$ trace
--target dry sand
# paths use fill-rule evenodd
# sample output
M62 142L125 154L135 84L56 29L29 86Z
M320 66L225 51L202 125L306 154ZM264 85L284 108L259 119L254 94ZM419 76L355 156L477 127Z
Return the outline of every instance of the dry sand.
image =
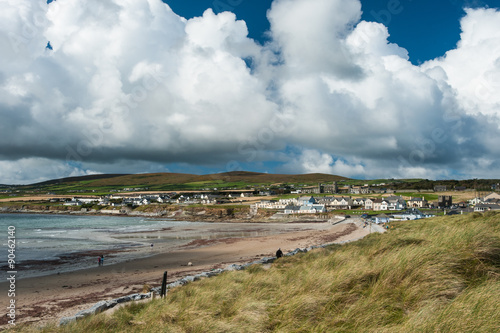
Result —
M245 263L267 256L273 256L278 248L282 248L285 253L296 248L335 242L341 242L359 239L367 235L370 230L362 228L360 220L350 219L334 226L326 223L311 224L310 230L296 231L271 236L244 238L228 238L209 241L205 240L195 241L181 247L143 259L135 259L116 264L59 274L18 280L16 286L16 322L46 323L52 321L58 321L61 317L73 315L80 310L89 308L98 301L111 299L141 291L145 284L156 286L160 285L164 270L168 272L168 280L171 282L181 277L217 268L222 268L233 263ZM0 325L7 325L7 318L4 312L8 301L6 296L8 288L7 283L0 283L1 296L0 301ZM187 262L192 262L193 266L187 266Z

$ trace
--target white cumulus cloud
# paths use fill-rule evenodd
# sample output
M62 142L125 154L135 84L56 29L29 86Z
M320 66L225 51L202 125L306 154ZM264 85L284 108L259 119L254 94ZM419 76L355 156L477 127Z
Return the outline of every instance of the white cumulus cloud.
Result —
M271 26L269 43L262 45L249 38L247 25L230 12L215 14L210 8L200 17L185 20L160 0L57 0L48 5L42 0L0 0L0 64L0 183L34 181L59 173L45 173L34 167L37 163L67 166L64 177L74 173L125 171L127 164L135 172L149 164L156 170L167 170L169 164L225 168L226 163L258 166L278 161L288 172L323 172L372 177L382 175L444 177L482 175L499 178L500 100L497 92L500 79L500 12L494 9L467 9L463 19L461 39L456 48L441 58L416 66L411 63L407 50L388 42L390 32L383 24L361 21L361 3L357 0L275 0L268 14ZM13 175L16 165L21 171L28 160L35 171ZM50 40L52 51L45 47Z

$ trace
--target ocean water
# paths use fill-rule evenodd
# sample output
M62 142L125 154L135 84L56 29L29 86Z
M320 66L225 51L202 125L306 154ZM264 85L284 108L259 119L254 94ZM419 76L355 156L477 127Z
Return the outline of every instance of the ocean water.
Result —
M9 228L15 227L15 236L16 244L15 259L17 268L29 270L35 269L39 272L31 271L29 276L53 270L56 264L61 270L69 270L76 265L83 267L87 265L94 265L97 261L97 252L128 250L141 246L148 246L152 239L136 237L126 237L126 235L132 235L143 232L152 232L181 225L186 225L190 222L183 222L151 219L140 217L89 216L19 214L0 214L0 242L1 246L0 263L3 273L7 270L8 232ZM47 263L45 270L42 263Z
M296 230L298 225L283 225L244 223L211 223L176 221L138 217L92 216L33 214L0 214L0 281L7 274L8 238L9 228L15 227L16 250L15 255L16 270L20 272L18 278L37 276L87 268L96 266L98 255L105 254L105 265L145 256L153 255L167 249L186 244L193 240L203 239L207 240L212 239L233 237L238 238L264 236ZM149 247L153 242L155 247Z

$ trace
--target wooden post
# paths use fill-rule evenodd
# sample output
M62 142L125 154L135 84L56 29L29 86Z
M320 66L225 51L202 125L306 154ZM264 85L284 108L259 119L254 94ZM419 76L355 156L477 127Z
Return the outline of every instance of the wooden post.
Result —
M161 290L160 295L160 297L166 297L166 293L167 271L165 271L163 277Z

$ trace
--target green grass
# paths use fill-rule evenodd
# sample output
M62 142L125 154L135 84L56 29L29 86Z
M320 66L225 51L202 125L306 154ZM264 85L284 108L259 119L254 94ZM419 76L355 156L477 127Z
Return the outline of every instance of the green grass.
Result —
M48 326L40 330L35 327L16 327L15 332L281 332L498 332L500 328L500 213L475 214L463 216L443 217L425 220L392 223L396 227L386 234L371 234L362 240L344 245L337 245L278 260L267 270L258 264L244 271L225 273L217 277L203 280L168 292L167 299L127 306L109 316L101 314L65 327Z

